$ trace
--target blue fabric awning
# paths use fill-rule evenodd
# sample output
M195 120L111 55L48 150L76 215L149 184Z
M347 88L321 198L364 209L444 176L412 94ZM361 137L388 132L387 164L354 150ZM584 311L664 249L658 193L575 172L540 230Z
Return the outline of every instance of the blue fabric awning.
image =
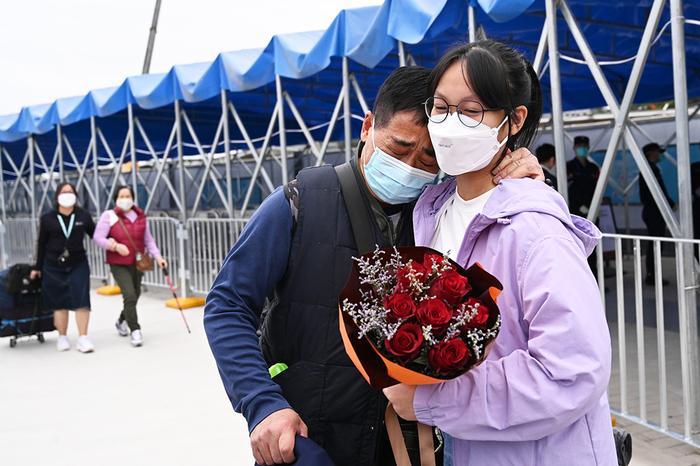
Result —
M265 48L220 53L213 62L177 65L166 73L129 77L116 87L92 90L83 96L62 98L50 104L25 107L17 114L0 117L0 142L18 141L16 149L20 149L27 135L49 133L59 124L66 127L65 132L87 145L90 116L99 117L98 124L117 152L126 130L126 108L130 103L148 131L156 134L151 141L157 150L163 150L172 122L174 100L181 100L203 134L213 136L220 108L219 93L224 88L236 106L252 137L263 136L275 101L275 74L282 76L284 89L290 94L310 127L327 123L341 86L341 56L350 58L350 71L354 73L370 105L376 91L389 72L398 65L397 41L404 41L406 53L411 54L419 65L432 66L450 45L466 40L468 3L464 0L387 0L382 6L342 10L326 30L274 36ZM653 0L570 0L570 6L599 61L615 61L633 57L636 53ZM513 45L533 59L545 17L543 0L479 0L476 19L488 36ZM673 84L670 28L666 28L653 47L637 95L637 102L673 100ZM563 104L566 110L605 106L586 65L561 60ZM700 26L686 25L686 46L689 96L700 97ZM633 63L629 62L604 67L604 71L618 100L622 97ZM561 16L559 22L559 48L563 55L582 58ZM685 1L685 17L700 20L700 3ZM547 102L549 85L546 73L542 79ZM358 104L353 100L352 113L362 114ZM668 22L669 14L666 10L658 30ZM289 112L288 128L298 127ZM81 144L77 141L75 151L80 154ZM48 143L54 136L47 135L42 138ZM13 157L22 155L13 150ZM233 132L231 138L241 137Z

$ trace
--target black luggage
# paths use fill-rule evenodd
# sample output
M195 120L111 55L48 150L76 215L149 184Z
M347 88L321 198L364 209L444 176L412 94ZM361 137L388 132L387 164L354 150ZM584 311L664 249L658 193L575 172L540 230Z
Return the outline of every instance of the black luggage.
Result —
M45 312L41 310L41 280L30 280L29 275L32 267L26 264L17 264L8 269L0 272L0 337L11 337L10 346L15 348L18 338L36 335L40 343L44 342L43 332L53 331L55 328L53 322L53 312Z

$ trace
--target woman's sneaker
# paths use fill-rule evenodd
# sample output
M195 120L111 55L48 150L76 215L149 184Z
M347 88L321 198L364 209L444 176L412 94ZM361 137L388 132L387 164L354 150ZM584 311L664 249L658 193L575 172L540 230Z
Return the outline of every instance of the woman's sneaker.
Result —
M80 336L78 340L77 347L76 345L77 350L83 353L90 353L94 351L94 346L87 336Z
M58 351L66 351L70 350L71 346L70 347L70 342L67 336L63 335L59 335L57 342L56 347Z
M126 321L121 321L117 320L115 324L115 326L120 336L125 337L129 335L129 332L128 327Z
M143 339L142 334L140 330L133 330L131 333L131 343L134 347L138 347L142 346L143 342Z

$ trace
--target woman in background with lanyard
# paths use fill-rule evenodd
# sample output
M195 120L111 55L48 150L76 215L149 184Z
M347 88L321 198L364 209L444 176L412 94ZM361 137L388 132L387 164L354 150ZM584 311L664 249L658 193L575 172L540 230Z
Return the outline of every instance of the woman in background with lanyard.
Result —
M95 225L89 213L77 206L76 188L70 183L60 183L55 193L56 209L46 213L41 217L37 245L36 263L30 277L34 279L42 277L42 308L54 312L54 323L59 334L56 348L60 351L70 350L70 342L67 336L68 318L68 310L74 310L79 333L79 337L76 348L83 353L94 352L94 346L87 336L90 314L90 272L83 241L85 233L92 238Z

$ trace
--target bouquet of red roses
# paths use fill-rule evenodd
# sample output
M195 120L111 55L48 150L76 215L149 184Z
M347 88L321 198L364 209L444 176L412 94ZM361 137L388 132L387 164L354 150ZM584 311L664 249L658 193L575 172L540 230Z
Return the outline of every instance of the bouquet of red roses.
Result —
M355 259L351 276L339 298L340 328L346 351L357 368L372 386L379 389L401 382L414 385L436 383L459 376L484 359L490 342L494 341L500 327L500 314L495 301L502 287L498 280L477 264L466 270L448 258L429 248L421 247L379 249Z

